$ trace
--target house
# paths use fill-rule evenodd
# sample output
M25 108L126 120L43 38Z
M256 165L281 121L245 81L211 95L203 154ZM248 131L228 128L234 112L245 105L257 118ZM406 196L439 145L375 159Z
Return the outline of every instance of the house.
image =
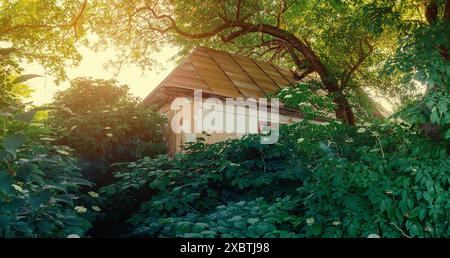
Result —
M155 105L159 108L159 112L168 118L169 124L165 130L164 135L168 143L169 153L175 153L181 150L180 146L186 142L191 141L200 136L205 138L207 143L212 143L232 138L240 138L243 133L239 132L217 131L208 135L194 130L189 133L171 131L170 121L182 111L178 109L174 110L172 102L176 99L182 97L188 100L189 105L194 105L194 91L201 90L203 101L212 98L216 101L231 98L253 99L263 98L269 94L274 94L288 86L296 85L296 75L288 69L275 66L269 63L262 62L243 56L233 54L226 52L204 47L198 47L160 83L144 100L145 105ZM302 120L302 116L299 112L287 109L281 104L276 109L279 123L289 123ZM251 114L246 106L246 128L251 128L251 123L259 123L262 122L251 118ZM192 113L182 117L182 123L190 120L192 125L196 126ZM275 110L275 106L269 104L268 111ZM202 113L202 119L206 116L207 111ZM226 113L225 109L220 109L221 113ZM261 125L258 124L258 131Z

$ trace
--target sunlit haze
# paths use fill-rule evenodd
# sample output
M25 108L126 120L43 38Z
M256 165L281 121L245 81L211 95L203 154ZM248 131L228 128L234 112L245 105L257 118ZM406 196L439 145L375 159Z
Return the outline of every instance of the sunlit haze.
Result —
M113 58L116 52L112 49L107 49L106 51L96 52L82 46L79 50L83 58L78 67L67 68L67 72L69 79L73 79L77 77L91 77L95 79L109 79L116 78L122 84L126 84L130 86L130 90L133 95L143 98L161 82L171 71L175 67L175 63L170 58L177 54L177 48L165 47L161 52L152 56L161 63L162 68L156 68L151 71L143 71L135 65L131 65L123 66L119 74L115 77L113 69L105 69L103 65ZM33 101L33 104L38 105L50 102L57 91L65 89L70 85L68 80L58 85L53 82L55 78L50 75L45 75L45 69L37 64L24 64L23 67L25 69L24 74L38 74L44 76L33 79L27 82L34 91L31 97L26 101Z

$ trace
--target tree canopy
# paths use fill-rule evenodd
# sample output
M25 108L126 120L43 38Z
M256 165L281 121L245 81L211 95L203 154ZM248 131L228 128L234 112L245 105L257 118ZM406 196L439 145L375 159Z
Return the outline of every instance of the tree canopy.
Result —
M325 90L332 94L337 105L336 116L353 125L355 118L348 99L355 103L361 102L365 94L363 88L370 88L374 91L387 93L395 98L401 84L399 77L382 78L377 74L384 69L383 62L394 54L400 43L399 38L409 34L413 24L423 24L429 22L425 10L432 4L436 5L435 19L439 19L441 10L448 10L450 3L443 1L356 1L313 1L291 0L267 1L221 1L217 0L203 1L124 1L104 0L99 3L95 30L103 39L102 43L108 42L124 49L123 57L138 63L144 67L151 66L154 60L148 60L148 52L156 50L167 44L181 46L184 54L199 44L240 52L295 69L300 79L313 72L319 76ZM402 92L408 91L403 88Z
M205 1L195 0L134 0L66 1L47 0L34 2L22 1L2 1L0 20L3 26L0 35L0 40L22 51L22 57L39 62L60 79L65 79L64 65L68 60L77 63L81 58L76 47L95 39L95 47L113 46L119 51L116 66L130 61L145 69L152 68L158 62L149 56L167 45L180 47L182 56L200 44L248 55L294 69L300 79L313 72L320 79L322 87L336 102L336 116L352 125L355 121L355 112L372 108L377 115L376 105L371 105L369 96L378 95L388 100L397 107L417 100L420 95L420 88L436 85L444 87L425 109L440 109L429 121L445 125L446 104L437 104L447 93L449 47L448 30L450 0L403 0L387 1L365 0L352 1L298 0L234 0L230 1L210 0Z
M75 65L82 59L77 50L77 44L86 43L86 28L89 9L89 5L87 0L80 1L76 0L65 1L51 0L34 1L22 0L14 1L0 0L0 43L4 44L9 48L2 51L4 51L16 49L16 57L22 60L37 62L46 68L47 72L55 76L59 82L60 81L67 78L65 65L71 63Z
M186 237L190 238L211 237L281 237L450 237L450 196L450 96L450 0L231 0L227 1L211 0L0 0L0 237ZM52 104L34 108L22 98L30 93L26 81L39 75L22 74L22 60L37 61L60 80L64 79L68 62L77 63L81 57L76 48L86 43L96 43L94 47L113 46L120 50L116 65L131 61L149 69L156 63L148 55L168 44L181 48L180 58L195 46L203 45L248 55L293 69L300 80L307 75L318 78L284 88L270 96L282 99L285 107L301 109L304 119L280 126L278 142L269 145L260 141L264 134L248 134L241 138L209 144L200 136L196 142L183 144L181 153L164 156L165 146L174 143L164 137L165 117L130 94L128 86L117 81L82 77L71 80L69 88L56 94ZM376 112L377 105L370 106L372 92L392 100L398 110L388 119L377 119L370 115ZM329 116L332 110L344 123L333 118L319 123L310 119Z

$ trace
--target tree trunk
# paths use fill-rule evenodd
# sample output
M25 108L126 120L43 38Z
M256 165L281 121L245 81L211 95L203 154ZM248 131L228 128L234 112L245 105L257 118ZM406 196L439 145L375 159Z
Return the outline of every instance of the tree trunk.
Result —
M246 23L238 23L236 25L247 32L255 32L259 31L273 36L283 40L301 53L307 59L311 66L310 68L316 71L328 92L337 95L334 100L337 105L335 112L337 118L350 125L355 125L355 118L352 109L345 96L340 91L340 89L335 80L329 74L326 68L312 49L295 36L288 32L275 26L264 24L255 25Z
M329 93L336 94L334 101L337 105L335 112L337 118L350 125L355 125L355 118L351 107L346 98L342 93L334 77L329 74L325 66L311 48L297 37L291 33L278 27L268 24L253 24L237 20L237 21L228 22L207 33L193 34L184 33L174 25L174 21L172 19L172 24L177 33L190 38L202 38L212 36L228 28L237 28L241 29L221 39L225 42L228 42L237 37L253 32L261 32L272 36L285 42L302 54L308 62L310 66L309 68L318 74L326 89Z
M336 118L340 119L349 125L355 125L355 117L352 109L345 96L344 97L341 93L337 93L339 94L335 97L333 101L337 104L337 109L336 107L335 112Z
M438 6L435 0L431 0L426 4L425 11L425 15L427 20L429 24L436 22L438 14Z

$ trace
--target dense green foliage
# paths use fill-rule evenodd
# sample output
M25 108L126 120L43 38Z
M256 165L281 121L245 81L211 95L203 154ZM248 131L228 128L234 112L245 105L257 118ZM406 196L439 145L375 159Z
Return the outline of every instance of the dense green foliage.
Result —
M82 236L86 233L99 210L96 200L81 192L81 190L89 190L93 183L81 178L79 161L67 147L51 144L54 139L54 132L38 123L31 123L38 109L31 109L25 112L21 99L27 88L19 84L35 76L20 75L20 70L7 54L2 56L2 75L1 79L2 91L6 92L0 104L2 129L0 136L0 237L66 237L70 235ZM16 91L18 84L24 91ZM90 205L87 209L82 205Z
M303 201L306 210L305 217L314 219L314 235L332 237L355 237L366 236L374 233L384 237L448 237L450 233L448 221L450 209L449 196L450 159L447 154L448 146L433 143L423 138L403 125L383 124L374 126L368 124L357 130L357 134L345 134L344 144L336 137L330 141L330 152L311 172L312 177L298 191L306 197ZM340 130L336 130L337 136Z
M12 112L14 108L21 104L21 100L25 97L29 97L31 90L27 86L22 83L16 83L24 78L20 76L21 70L18 64L12 59L7 57L14 51L10 52L11 53L0 54L0 68L2 72L0 75L0 81L2 82L0 85L0 106L4 110L1 114L2 117L8 116Z
M144 159L137 162L122 164L117 174L118 182L101 190L104 195L116 200L117 196L128 196L130 200L138 200L136 193L148 191L152 194L129 220L131 234L149 236L212 237L366 237L371 234L387 237L421 236L436 237L449 236L448 218L450 214L450 206L448 193L450 160L447 154L447 146L426 140L405 125L392 122L375 125L367 123L358 128L353 128L340 124L318 125L302 122L283 129L281 141L273 146L261 145L257 136L249 136L241 140L233 140L206 146L201 142L188 146L189 153L173 157L161 156L156 159Z
M81 177L79 163L66 148L53 146L46 144L33 143L22 146L16 159L4 159L0 167L0 236L5 237L66 237L72 234L83 236L90 229L91 224L99 210L95 200L88 195L80 192L82 188L88 189L93 184Z
M280 91L277 95L286 107L296 110L299 110L306 119L315 119L319 117L326 118L332 118L332 112L334 109L335 105L332 100L327 94L326 92L320 89L320 83L319 83L313 81L308 83L301 83L294 87L287 87Z
M402 37L395 55L388 59L385 66L385 71L389 77L400 74L402 79L399 83L406 91L415 92L415 98L409 98L402 110L398 115L423 131L426 135L436 139L450 139L450 95L450 55L448 51L450 47L450 1L429 1L425 6L424 10L426 22L420 22L416 20L392 20L386 21L386 16L393 15L391 10L379 16L381 21L395 27ZM401 1L405 7L398 13L411 16L412 10L417 7L407 1ZM403 94L398 97L403 100L407 94ZM385 4L386 8L390 6L389 2Z
M162 156L156 159L144 159L135 163L121 165L121 172L116 174L121 180L117 183L102 189L102 193L110 195L114 199L118 196L128 195L134 199L133 193L142 188L157 194L142 204L142 211L130 220L137 226L135 233L151 235L162 230L159 220L163 218L182 216L193 213L198 214L208 213L218 205L232 201L249 200L261 196L269 199L273 199L295 189L306 175L300 161L295 160L292 151L283 144L272 145L261 145L256 137L250 137L239 141L229 141L213 145L206 145L201 142L196 143L187 147L191 154L172 157ZM160 233L170 236L170 231L166 230Z
M108 170L111 164L122 161L132 161L145 156L153 157L165 151L165 145L162 139L162 128L166 121L150 107L140 104L139 99L130 96L128 85L119 85L113 80L95 80L83 78L79 78L71 81L71 87L56 94L53 104L57 106L63 106L71 111L57 110L50 114L50 124L60 132L60 143L74 148L79 156L100 165L100 170Z
M450 0L339 1L319 0L257 0L249 1L188 0L166 1L78 0L0 1L0 237L77 237L81 236L208 237L450 237L450 98L449 94L450 68ZM199 45L235 52L293 69L300 78L310 75L308 82L284 89L273 96L280 98L286 107L301 111L306 119L299 123L282 126L280 141L272 145L261 144L260 135L247 135L243 138L208 145L202 140L186 145L184 154L166 155L162 129L166 121L151 107L146 107L129 93L129 87L114 80L74 79L68 89L57 93L51 105L37 107L24 103L31 91L25 82L39 75L22 74L21 61L37 61L58 81L65 80L68 61L77 64L81 58L76 48L86 45L96 35L96 47L114 46L119 48L116 68L130 61L144 68L152 68L157 62L149 56L168 44L180 48L180 57ZM397 112L389 120L379 116L381 109L370 99L375 94L392 103ZM310 122L318 118L326 123Z
M1 47L7 46L17 50L17 58L23 61L34 61L42 65L59 81L67 78L66 69L66 65L79 63L81 56L77 49L78 44L82 43L86 43L86 23L85 18L89 13L87 1L72 1L44 0L37 1L21 0L14 1L6 0L0 0L0 37Z

